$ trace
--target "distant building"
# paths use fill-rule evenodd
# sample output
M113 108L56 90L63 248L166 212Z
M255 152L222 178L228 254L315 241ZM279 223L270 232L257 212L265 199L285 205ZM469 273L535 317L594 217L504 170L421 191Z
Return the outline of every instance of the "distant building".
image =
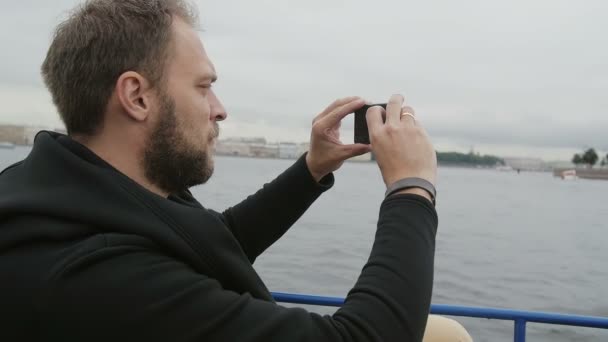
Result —
M33 145L36 134L42 130L49 130L59 132L65 134L65 130L61 128L53 129L46 127L40 126L18 125L13 125L5 124L0 126L0 142L8 142L17 145Z
M544 161L539 158L527 158L511 157L502 158L505 162L506 166L509 166L516 170L529 171L546 171L548 168Z
M569 161L552 161L550 162L546 162L545 165L550 169L567 169L574 168L577 166L576 165Z
M279 158L286 159L296 159L301 155L299 154L298 153L298 146L296 143L286 142L282 142L278 144L278 152Z
M249 144L250 152L252 157L265 158L279 158L279 144Z
M215 147L215 152L217 155L238 156L247 157L256 156L252 149L252 146L266 146L266 139L262 137L255 137L251 138L243 137L231 137L218 141Z
M263 145L267 143L266 139L263 137L230 137L223 140L225 142L235 143L254 144L261 144Z
M251 156L249 144L238 141L226 141L222 140L218 141L215 147L215 153L219 155L240 156Z
M0 142L6 142L11 143L17 145L27 145L28 143L26 131L26 127L18 125L0 125Z
M308 150L308 144L301 144L290 142L272 143L268 143L265 138L229 138L218 141L215 147L215 154L220 155L265 158L297 159Z

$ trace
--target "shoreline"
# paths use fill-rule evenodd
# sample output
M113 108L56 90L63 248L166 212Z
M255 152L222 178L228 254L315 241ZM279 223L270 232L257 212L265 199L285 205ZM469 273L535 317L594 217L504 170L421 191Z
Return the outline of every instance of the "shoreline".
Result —
M562 172L570 170L575 170L577 178L583 179L598 180L608 180L608 168L597 169L579 168L557 168L553 170L553 177L562 177Z
M472 164L466 164L443 162L438 162L438 167L451 168L473 169L478 170L496 170L496 166L487 166ZM240 158L253 159L276 160L297 160L297 158L283 158L277 157L255 156L239 155L223 154L219 154L215 153L214 156L223 157ZM375 163L375 160L366 160L348 159L344 162L361 163ZM520 172L550 172L553 170L523 170ZM508 172L512 172L516 173L516 169Z

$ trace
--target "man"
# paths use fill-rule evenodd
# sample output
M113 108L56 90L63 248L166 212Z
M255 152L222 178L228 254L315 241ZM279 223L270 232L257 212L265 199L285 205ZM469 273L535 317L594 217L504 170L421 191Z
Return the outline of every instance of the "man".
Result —
M400 95L392 96L385 111L375 106L367 112L372 145L342 145L337 136L340 120L364 104L362 99L354 97L337 100L314 118L309 151L283 173L251 197L221 213L201 207L187 189L208 180L213 170L212 149L219 132L217 123L228 117L212 87L217 75L198 37L194 12L181 0L92 0L75 10L57 29L41 70L69 135L41 131L28 158L4 170L0 176L0 307L2 313L0 341L421 341L426 323L432 290L433 262L437 218L433 203L436 162L433 146ZM277 305L251 265L258 255L278 239L333 182L333 173L346 159L373 150L386 184L396 190L381 203L375 242L369 260L343 306L333 315L324 317L298 308L287 308ZM399 185L402 179L418 181L412 186Z

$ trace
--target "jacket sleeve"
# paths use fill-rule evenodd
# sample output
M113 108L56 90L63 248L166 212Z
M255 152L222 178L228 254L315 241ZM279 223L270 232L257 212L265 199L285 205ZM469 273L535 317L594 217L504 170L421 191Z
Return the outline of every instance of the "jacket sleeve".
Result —
M302 215L321 194L333 186L334 180L333 174L326 175L318 184L309 172L305 159L306 153L289 168L271 182L264 185L261 189L238 204L225 210L221 215L217 214L231 231L241 245L252 264L257 257L283 235Z
M343 306L331 316L323 316L297 308L286 308L271 302L264 301L223 289L217 281L194 271L185 264L168 256L158 254L147 248L130 246L109 246L81 258L64 269L50 285L50 291L40 303L40 331L45 340L70 341L166 341L184 342L207 341L263 341L334 342L347 341L368 342L391 341L400 342L421 341L429 310L432 287L434 246L437 218L433 206L421 197L413 195L399 195L384 201L382 206L376 237L369 259L355 285L349 293Z

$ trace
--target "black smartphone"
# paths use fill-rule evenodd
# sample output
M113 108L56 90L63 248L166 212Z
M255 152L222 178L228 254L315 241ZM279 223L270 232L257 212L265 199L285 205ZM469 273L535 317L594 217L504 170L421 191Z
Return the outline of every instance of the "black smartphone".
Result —
M354 143L370 144L369 133L366 118L366 113L369 108L375 106L382 106L386 111L386 103L381 104L377 104L365 105L359 109L354 112L355 117L354 122Z

